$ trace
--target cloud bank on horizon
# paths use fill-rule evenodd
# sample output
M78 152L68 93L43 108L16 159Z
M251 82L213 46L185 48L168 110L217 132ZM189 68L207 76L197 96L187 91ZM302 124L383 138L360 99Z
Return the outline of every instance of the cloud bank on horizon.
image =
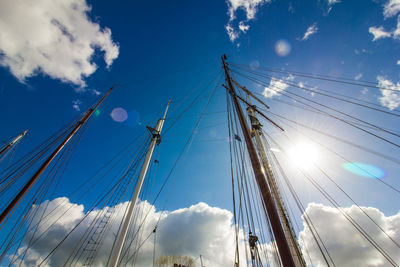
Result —
M98 49L103 52L106 65L110 67L119 54L119 46L112 40L110 28L101 28L99 24L92 21L88 16L91 9L85 0L64 0L60 1L46 0L31 1L25 0L0 0L0 65L7 67L10 71L19 81L23 82L28 78L40 74L44 74L52 78L77 85L83 88L85 85L84 78L96 72L97 66L92 59Z
M233 216L230 211L210 206L201 202L190 207L162 213L144 200L138 206L145 211L150 211L143 229L143 239L151 232L159 219L161 220L157 229L156 257L163 255L182 255L197 258L199 254L203 255L204 265L209 266L232 266L234 260L235 246L235 230L231 220ZM382 255L373 248L335 208L311 202L305 210L313 222L337 266L385 266L386 262ZM41 224L37 231L36 236L43 234L42 238L31 246L23 260L19 259L15 262L24 266L37 266L67 233L86 215L84 206L69 202L68 198L63 197L44 202L34 208L41 210L45 207L50 211L57 207L57 211L53 213L50 220ZM388 251L390 255L396 255L395 260L400 261L400 255L396 253L397 247L355 206L343 209L361 225L372 238ZM91 213L47 262L47 266L61 266L78 242L87 227L100 210ZM362 207L396 242L400 242L400 213L392 216L386 216L376 208L368 207ZM109 230L93 264L97 266L105 266L114 238L127 203L117 204L116 219ZM307 225L303 222L304 229L300 233L300 241L306 261L311 264L307 255L311 255L314 266L324 266L323 259ZM154 238L149 238L142 246L135 266L151 266L153 258ZM19 256L23 255L28 241L33 233L29 233L18 252ZM271 244L263 244L264 249L271 253ZM241 255L244 255L244 242L240 240ZM48 232L44 232L51 223L55 223ZM59 221L55 220L66 211ZM83 261L77 264L82 265Z

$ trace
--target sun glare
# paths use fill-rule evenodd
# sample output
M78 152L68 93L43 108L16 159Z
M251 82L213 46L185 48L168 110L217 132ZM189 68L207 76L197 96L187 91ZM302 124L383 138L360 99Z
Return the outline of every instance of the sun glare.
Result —
M318 159L319 154L317 149L316 146L310 143L303 142L295 145L291 148L288 150L290 158L295 165L303 169L308 169L312 167L312 166Z

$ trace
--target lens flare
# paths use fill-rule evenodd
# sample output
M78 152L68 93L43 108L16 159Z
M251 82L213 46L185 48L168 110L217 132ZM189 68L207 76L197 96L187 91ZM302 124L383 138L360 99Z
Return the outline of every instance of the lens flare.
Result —
M291 51L291 46L286 40L280 39L282 40L277 41L275 45L275 51L278 56L283 57L287 56Z
M367 244L365 238L361 237L360 235L356 233L357 234L354 234L353 238L353 242L358 245L359 245L363 248L366 248L367 246Z
M253 70L255 70L259 68L260 64L258 60L255 60L250 63L250 68Z
M114 108L110 114L112 119L117 122L123 122L127 120L128 116L128 114L126 110L122 108L118 107L119 108Z
M98 109L96 109L95 114L96 118L97 117L100 115L101 111Z
M343 164L343 168L350 172L359 176L370 178L375 178L379 179L384 177L385 175L385 171L380 168L379 167L368 164L356 162L352 163L347 163Z

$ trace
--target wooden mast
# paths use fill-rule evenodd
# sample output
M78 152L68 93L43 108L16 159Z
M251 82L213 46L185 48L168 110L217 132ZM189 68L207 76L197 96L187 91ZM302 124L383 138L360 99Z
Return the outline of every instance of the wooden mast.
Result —
M226 55L222 55L222 61L228 90L233 100L247 148L255 178L265 206L278 249L279 256L284 267L296 267L293 257L290 250L288 242L286 239L284 231L281 223L279 217L276 206L274 202L264 174L262 170L262 166L260 162L254 145L252 141L249 129L243 112L238 100L230 75L228 66L226 62Z
M53 152L46 160L30 179L21 190L17 195L0 215L0 225L3 221L19 202L31 188L37 180L46 169L52 161L70 140L74 135L90 117L93 113L109 94L113 90L112 86L108 91L99 101L94 107L89 109L78 122L77 121L73 129L66 137L62 142Z
M264 168L268 184L271 191L272 198L273 198L276 205L279 217L287 240L289 244L290 249L294 259L295 265L299 267L305 267L306 263L297 242L296 237L292 229L288 216L281 199L276 181L272 171L262 142L261 137L264 137L261 126L262 126L258 119L253 106L251 105L247 108L251 123L252 131L254 134L254 136L261 161ZM249 103L251 103L249 98Z

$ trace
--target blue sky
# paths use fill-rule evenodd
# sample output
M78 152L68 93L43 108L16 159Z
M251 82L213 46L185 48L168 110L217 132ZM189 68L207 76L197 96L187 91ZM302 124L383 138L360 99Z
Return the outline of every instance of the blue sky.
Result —
M147 125L152 125L162 113L169 98L173 100L170 116L177 116L179 109L174 111L174 105L203 81L213 76L221 67L220 55L228 54L228 61L240 64L371 81L400 91L400 26L399 22L400 2L396 0L348 0L272 1L255 0L201 1L95 1L75 0L73 9L66 4L59 8L44 1L35 8L46 15L39 21L26 7L24 0L12 2L0 1L5 8L0 13L0 74L0 110L1 140L7 140L26 129L31 131L17 149L17 156L38 144L68 121L82 112L113 84L119 84L101 108L98 116L94 117L64 177L65 185L57 190L57 197L66 196L78 182L99 168ZM207 111L212 114L205 116L191 148L177 168L172 185L156 206L160 210L167 195L172 195L165 208L172 211L202 202L224 209L232 210L226 121L224 91L219 87ZM377 208L389 217L398 213L398 196L374 180L352 174L342 167L345 162L319 147L319 163L363 206ZM264 98L274 112L352 141L395 158L400 158L399 149L336 121L282 104L274 99L289 100L276 94L271 98ZM314 88L330 90L375 103L387 110L398 111L400 104L400 92L394 92L381 101L382 93L379 89L358 87L276 74L276 79L288 79L297 84L301 82ZM360 162L376 166L385 171L385 181L399 188L398 165L316 134L305 131L326 146L333 147L352 162ZM165 177L194 125L196 117L187 116L181 120L165 138L161 146L159 178ZM376 113L316 95L311 98L397 132L398 118ZM305 202L329 204L310 187L302 186L303 182L294 167L287 163L287 168ZM112 110L119 107L128 111L128 122L115 122L111 116ZM268 89L235 75L236 79L253 91L261 94ZM289 149L292 145L273 128L267 125L271 135ZM276 47L282 40L288 47L286 53L278 54ZM305 138L286 127L294 140L300 142ZM199 114L206 98L187 114ZM15 18L30 14L23 22L17 22ZM93 201L89 196L82 204ZM349 202L343 201L342 206L350 206ZM305 96L311 97L307 92L299 92ZM139 124L134 118L139 113Z

